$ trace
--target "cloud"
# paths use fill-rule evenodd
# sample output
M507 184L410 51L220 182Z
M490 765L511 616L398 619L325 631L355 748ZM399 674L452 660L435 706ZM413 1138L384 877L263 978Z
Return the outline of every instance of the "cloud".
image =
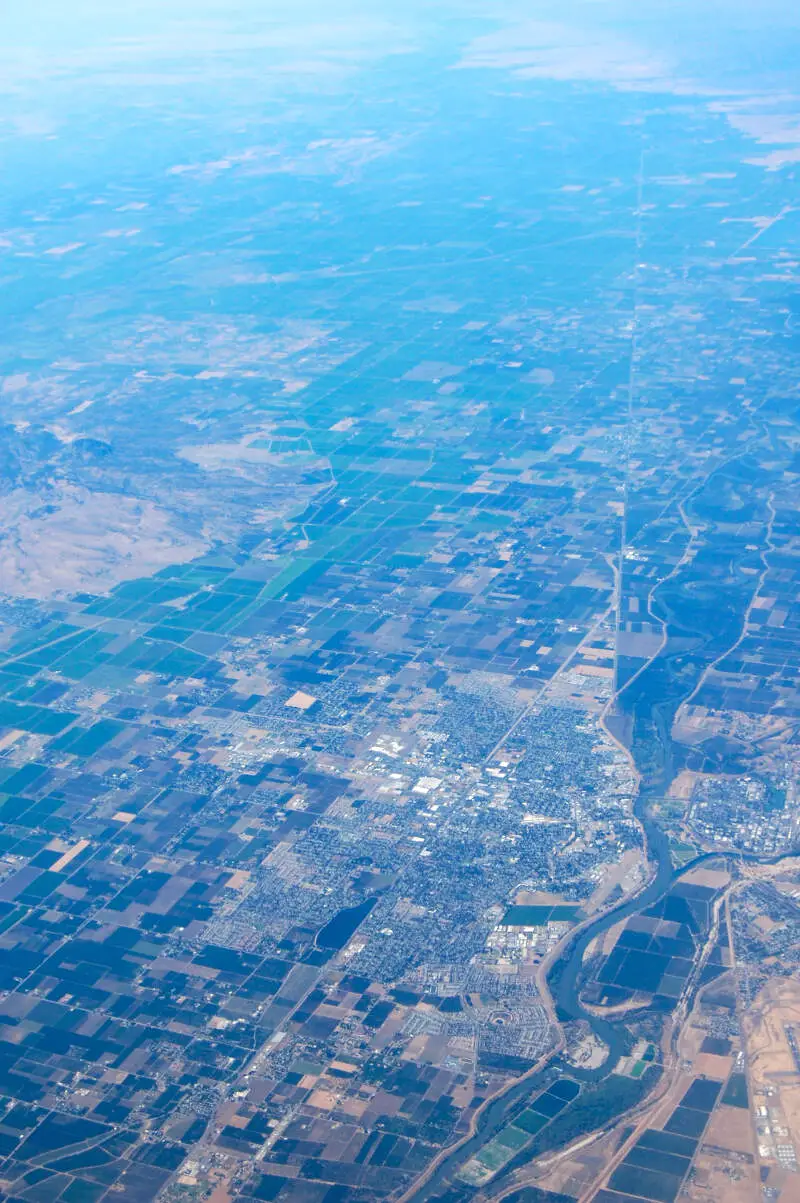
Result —
M109 5L106 0L40 0L34 19L22 10L6 23L0 53L2 87L8 88L21 79L53 77L83 69L99 75L129 71L132 81L152 72L168 82L170 68L181 83L186 73L204 73L212 62L215 74L226 75L225 60L241 60L256 55L270 73L345 73L363 63L405 51L414 45L409 24L387 10L382 14L368 4L341 3L333 16L329 6L319 0L272 0L268 5L256 0L134 0L124 5Z
M724 114L732 127L763 146L770 146L775 148L762 155L747 157L746 162L773 171L800 163L800 116L796 99L792 110L792 98L786 98L784 103L791 111L786 111L777 98L752 98L744 102L711 104L711 109ZM777 107L780 111L769 111Z
M308 142L303 149L287 150L273 146L252 147L240 153L206 161L177 164L169 169L168 174L203 180L215 180L221 173L236 169L249 176L263 176L280 173L307 175L334 174L340 183L349 183L358 178L362 167L393 152L405 142L400 135L382 138L372 133L346 138L326 138Z
M503 69L523 78L538 78L571 82L603 82L618 87L674 90L676 83L673 65L660 56L633 42L609 32L589 28L584 23L569 25L546 21L523 21L475 38L467 47L457 66L463 69Z
M458 69L503 71L517 78L603 85L623 90L693 98L724 117L737 132L771 149L764 154L744 155L742 161L774 171L800 162L800 97L786 94L785 60L793 62L800 16L792 20L784 11L782 24L759 26L756 14L730 0L729 16L738 18L720 26L720 39L707 36L720 12L719 5L706 0L694 0L690 9L640 6L626 15L624 2L611 4L563 0L561 20L536 20L520 17L517 5L506 8L500 27L470 40L455 65ZM538 5L540 12L553 7L548 1Z

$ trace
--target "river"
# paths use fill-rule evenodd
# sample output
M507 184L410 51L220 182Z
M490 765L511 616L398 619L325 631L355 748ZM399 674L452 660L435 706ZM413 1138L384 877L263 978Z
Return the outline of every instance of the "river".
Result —
M551 970L547 981L561 1020L583 1020L609 1051L601 1067L591 1070L569 1068L569 1075L584 1081L600 1080L612 1073L625 1049L624 1016L615 1022L588 1011L580 1001L579 984L584 956L590 943L614 925L660 900L677 879L700 863L728 856L759 863L774 863L798 853L793 851L769 857L733 852L704 852L678 868L673 867L667 834L651 816L652 804L666 795L681 763L683 751L672 740L673 719L682 701L691 696L704 671L737 637L750 594L744 595L746 587L715 604L698 605L697 591L691 592L693 567L689 564L682 581L679 577L670 584L671 595L660 599L668 639L664 648L622 692L625 696L625 710L631 721L630 748L639 773L639 787L633 810L643 829L650 877L640 892L596 917L574 935ZM536 1075L514 1084L482 1111L475 1136L445 1157L429 1179L408 1194L407 1203L423 1203L444 1187L458 1169L508 1121L518 1102L541 1089L543 1077L561 1055L555 1051Z
M608 1048L608 1056L600 1067L593 1070L569 1069L569 1075L583 1081L600 1080L612 1072L625 1050L624 1019L613 1022L587 1010L579 998L579 982L585 951L594 939L622 920L657 902L679 878L701 863L726 857L764 864L772 864L796 855L796 850L763 858L755 854L714 851L702 853L678 868L673 868L667 835L650 815L651 804L663 795L672 773L672 745L662 707L653 707L652 717L661 737L663 751L659 759L659 770L651 775L648 783L641 784L634 808L645 834L647 856L653 876L639 893L599 915L579 931L567 945L562 956L553 966L548 980L553 998L562 1018L584 1020L595 1034ZM476 1134L445 1158L429 1179L408 1197L408 1203L424 1203L445 1187L455 1172L508 1122L518 1102L541 1090L544 1076L561 1054L555 1052L536 1075L517 1082L487 1106L480 1118Z

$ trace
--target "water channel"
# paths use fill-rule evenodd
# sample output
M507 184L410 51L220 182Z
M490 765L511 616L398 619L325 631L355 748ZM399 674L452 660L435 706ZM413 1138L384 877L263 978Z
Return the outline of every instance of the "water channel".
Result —
M611 1073L626 1050L624 1019L613 1022L586 1010L579 996L579 985L584 955L590 943L620 921L654 904L666 894L676 880L701 863L725 858L771 865L797 854L795 850L769 857L737 852L704 852L675 869L672 862L668 836L651 815L652 804L664 795L674 775L673 750L670 729L677 701L663 701L650 704L648 716L652 733L658 741L657 755L651 745L647 778L642 778L633 811L643 827L651 878L640 892L599 915L576 934L550 972L548 983L561 1019L584 1020L598 1039L608 1048L608 1055L601 1066L593 1070L568 1068L570 1076L586 1082L602 1080ZM476 1134L445 1158L427 1181L421 1184L408 1198L410 1203L423 1203L444 1190L456 1171L505 1125L517 1110L517 1104L541 1090L546 1073L558 1060L560 1054L555 1051L538 1073L515 1083L487 1106L480 1116Z

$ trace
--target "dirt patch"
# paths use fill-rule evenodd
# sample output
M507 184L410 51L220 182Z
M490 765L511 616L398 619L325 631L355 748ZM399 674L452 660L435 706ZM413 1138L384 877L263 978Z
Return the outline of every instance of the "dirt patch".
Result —
M782 1147L793 1146L796 1155L800 1152L800 1057L793 1051L792 1042L800 1049L800 981L788 978L772 978L758 995L744 1017L743 1030L747 1049L752 1105L755 1111L760 1159L765 1166L776 1167L785 1160L779 1155Z
M119 582L151 575L167 565L189 561L206 551L206 543L180 529L169 512L151 502L109 493L97 493L75 486L55 486L44 495L17 488L0 499L0 592L12 596L47 598L83 591L103 593Z
M722 1106L714 1113L704 1136L704 1143L742 1153L754 1154L755 1149L753 1128L749 1111L745 1108Z
M715 889L721 889L730 882L730 874L725 870L699 867L682 876L682 882L705 886Z

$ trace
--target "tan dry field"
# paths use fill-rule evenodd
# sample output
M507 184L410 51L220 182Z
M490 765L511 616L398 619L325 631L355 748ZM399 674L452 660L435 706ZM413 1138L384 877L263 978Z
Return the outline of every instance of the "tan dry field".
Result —
M513 896L512 905L559 905L565 902L563 896L555 893L539 890L533 891L522 889Z
M644 881L646 874L645 862L640 848L627 849L617 864L609 865L605 868L596 888L585 905L586 912L592 914L603 907L615 886L619 885L624 895L628 895Z
M183 532L172 514L147 500L87 491L76 486L54 485L46 497L17 488L0 500L0 520L3 530L3 559L0 574L0 591L15 596L46 598L82 590L104 592L120 582L154 574L164 566L191 561L206 549L205 541Z
M792 978L773 978L762 990L744 1016L743 1029L747 1049L750 1081L754 1105L764 1104L770 1107L779 1106L783 1114L789 1133L786 1143L792 1143L800 1153L800 1076L786 1035L786 1025L795 1025L800 1043L800 981ZM798 1177L798 1198L800 1198L800 1177Z
M683 799L687 801L690 799L692 791L696 782L701 778L702 774L689 770L683 769L672 781L669 788L669 796Z
M727 870L710 868L700 866L681 877L681 882L705 886L716 889L721 889L730 882L730 874Z
M727 1076L731 1067L731 1055L722 1056L700 1052L693 1059L692 1067L694 1074L724 1080Z
M757 1164L738 1161L701 1150L695 1161L692 1179L680 1196L682 1200L687 1199L695 1203L760 1203L762 1197L758 1176ZM724 1108L726 1112L732 1109Z
M755 1141L751 1115L749 1109L721 1105L714 1114L704 1136L704 1143L725 1148L737 1153L755 1155Z

